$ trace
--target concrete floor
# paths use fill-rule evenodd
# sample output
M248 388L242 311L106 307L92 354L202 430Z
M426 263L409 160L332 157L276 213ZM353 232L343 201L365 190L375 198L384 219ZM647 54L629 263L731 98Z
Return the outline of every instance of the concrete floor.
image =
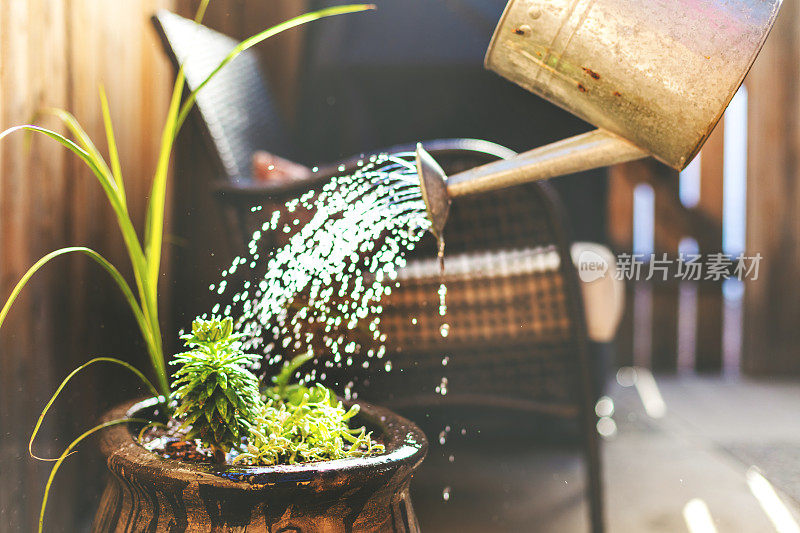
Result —
M639 379L636 386L622 386L615 381L609 385L608 394L613 399L616 433L602 441L607 526L610 533L673 532L710 533L745 532L800 532L800 388L800 384L688 377L656 378L656 388L644 386L648 380ZM577 452L563 446L537 447L518 441L500 454L496 443L488 442L477 445L467 436L434 446L414 484L414 500L424 532L587 532L587 506L583 493L584 470ZM451 487L449 502L442 499L445 486Z

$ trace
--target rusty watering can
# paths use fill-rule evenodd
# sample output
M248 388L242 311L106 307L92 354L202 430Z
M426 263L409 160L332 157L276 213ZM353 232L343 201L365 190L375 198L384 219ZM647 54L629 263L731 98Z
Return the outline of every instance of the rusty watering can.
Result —
M760 50L778 14L782 0L510 0L491 39L484 66L596 126L596 130L447 177L432 157L418 144L417 167L434 234L441 235L449 210L450 198L483 192L651 156L680 171L688 165L703 145L745 77Z

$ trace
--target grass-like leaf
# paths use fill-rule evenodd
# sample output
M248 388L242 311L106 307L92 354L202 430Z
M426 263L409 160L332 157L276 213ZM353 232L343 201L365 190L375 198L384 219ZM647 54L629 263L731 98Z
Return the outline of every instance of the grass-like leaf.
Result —
M110 175L111 173L102 155L96 147L91 139L75 117L67 111L59 108L45 108L41 114L52 115L59 119L68 129L75 138L80 146L93 158L105 175Z
M197 94L226 65L244 51L283 31L326 17L375 9L373 4L355 4L327 8L295 17L259 33L239 43L197 87L189 95L184 103L180 106L185 80L183 66L179 69L172 95L165 127L162 134L160 155L151 191L146 217L145 251L147 256L149 280L153 290L157 284L160 266L160 255L163 238L164 206L166 194L166 186L171 150L178 133L196 100Z
M143 423L148 423L149 421L145 419L131 418L125 418L108 421L98 425L86 431L70 443L70 444L56 461L51 471L46 484L40 512L38 532L42 533L45 512L51 486L54 478L58 470L65 459L80 442L100 430L112 426L124 423L136 422Z
M188 97L181 108L178 118L176 132L182 126L196 99L197 93L223 68L240 54L250 48L279 33L304 24L327 17L376 9L375 4L349 4L351 5L334 6L298 16L276 25L257 34L239 43Z
M139 326L146 334L146 326L143 313L137 302L133 293L125 279L113 265L101 255L92 249L84 247L66 247L47 254L30 267L15 286L0 312L0 327L1 327L12 305L26 284L37 271L50 261L62 255L73 253L81 253L89 257L103 267L117 284L131 308Z
M94 156L78 145L57 132L39 126L27 124L12 127L0 132L0 140L14 132L26 130L43 134L58 142L79 156L87 165L97 177L109 197L116 197L116 187L114 183L109 181L107 176L101 169L95 156Z
M42 134L58 142L81 158L95 176L103 189L115 214L130 259L138 293L138 303L130 288L114 266L91 250L79 247L67 248L53 252L35 264L17 285L0 313L0 327L10 306L32 274L53 257L73 251L81 251L88 254L106 268L117 283L133 310L145 341L161 394L166 395L169 391L158 313L157 292L160 272L167 182L171 153L176 136L195 101L197 93L228 63L245 50L280 32L320 18L371 9L375 6L360 4L328 8L296 17L262 32L240 43L181 105L185 77L182 68L178 72L161 141L161 146L146 214L144 247L136 232L129 214L120 162L105 90L100 86L100 100L111 165L109 166L86 132L72 114L60 109L45 110L60 119L77 141L72 141L60 133L35 125L15 126L0 133L0 140L14 132L23 131ZM195 18L195 22L201 22L210 0L202 0Z
M151 362L156 370L163 359L160 351L152 349L157 345L153 339L150 324L138 303L129 285L117 269L101 255L92 249L84 247L66 247L47 254L30 267L15 286L0 312L0 326L1 328L14 302L28 282L37 271L52 260L60 256L72 253L84 254L104 268L114 280L132 311L146 344ZM160 384L163 390L168 390L168 384Z
M142 329L149 354L163 395L169 392L158 321L156 293L149 289L145 257L128 212L124 197L105 162L72 115L54 110L55 114L61 118L84 146L80 146L73 141L54 131L34 125L23 125L10 128L0 133L0 140L9 134L20 131L27 131L42 134L58 142L81 158L97 178L107 197L116 215L121 233L130 257L140 299L139 307L144 323L137 314L137 321ZM104 259L100 263L111 273L130 302L132 297L130 289L126 294L121 281L125 281L112 265L113 272L107 268L111 264ZM77 247L73 249L63 249L54 253L59 256L66 250L83 252L91 255L85 248ZM16 287L9 301L13 301L24 283ZM37 263L36 268L25 274L28 278L44 263ZM5 314L0 315L0 326ZM11 304L7 302L4 308L7 312L7 307ZM97 256L92 258L97 259L98 253L89 251Z
M200 4L194 18L194 20L197 24L201 23L205 15L208 6L211 0L201 0Z
M119 359L108 357L98 357L90 360L72 371L61 383L46 405L39 417L30 438L28 449L31 457L42 461L56 461L57 459L42 458L34 454L33 449L33 444L35 439L47 413L56 399L64 388L73 377L84 369L96 363L105 362L119 365L135 374L150 391L155 398L159 396L158 390L153 385L138 369L126 362Z
M103 85L100 85L99 90L105 133L106 133L109 155L111 162L111 173L113 177L123 204L126 204L125 192L120 162L113 129L107 97Z

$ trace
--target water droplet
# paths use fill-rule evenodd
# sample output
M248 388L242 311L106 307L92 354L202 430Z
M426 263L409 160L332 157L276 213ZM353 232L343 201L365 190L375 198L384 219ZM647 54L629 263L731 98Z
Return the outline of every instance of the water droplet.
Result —
M243 343L251 351L261 348L273 359L272 347L283 346L299 353L311 350L331 354L319 361L319 369L360 363L366 368L370 357L384 358L387 336L379 329L380 301L397 283L397 271L406 264L405 255L412 250L430 226L416 178L416 171L412 155L373 156L353 174L334 177L316 190L287 201L282 208L272 211L249 241L247 259L237 256L223 275L231 284L246 283L227 293L225 280L210 289L221 295L230 293L231 304L222 303L225 315L236 317L237 330L244 334ZM269 247L264 233L286 232L285 243L276 250ZM351 345L352 331L364 331L374 338L373 345ZM245 271L234 279L233 273L250 268L252 275ZM384 369L391 372L392 362L385 362ZM248 291L250 280L258 291ZM315 378L308 375L300 378L309 382Z
M392 365L391 361L387 361L384 366L385 370L389 373L392 369Z
M450 463L454 462L455 458L453 454L449 455L448 460Z
M442 496L444 501L446 502L450 500L452 490L450 486L448 486L443 489Z
M617 428L616 424L612 418L608 417L603 417L598 420L596 427L598 432L602 437L606 438L610 438L617 434Z
M447 312L447 308L446 299L447 289L445 284L441 283L438 290L439 298L439 316L445 316Z
M611 417L614 413L614 402L610 397L606 396L602 396L597 402L595 406L595 412L598 417Z
M442 360L442 366L447 366L450 360L450 357L448 356L444 356Z
M449 335L450 329L450 325L446 323L445 323L440 326L439 332L442 337L446 337Z

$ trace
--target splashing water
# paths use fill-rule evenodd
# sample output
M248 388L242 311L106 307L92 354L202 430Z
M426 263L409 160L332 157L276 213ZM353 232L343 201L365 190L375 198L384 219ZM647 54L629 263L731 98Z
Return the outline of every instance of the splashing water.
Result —
M245 347L250 350L261 349L270 355L269 364L276 364L283 356L307 353L326 356L323 364L328 368L352 365L354 355L365 351L368 358L384 359L386 336L380 332L380 299L397 286L397 270L406 265L406 257L430 226L420 188L412 152L392 155L374 156L351 175L334 177L322 187L287 202L282 210L278 210L254 233L248 246L249 256L235 258L219 284L210 288L222 296L228 290L227 281L241 268L254 269L260 262L259 243L265 233L285 234L289 241L274 251L266 264L266 272L254 286L246 280L222 312L223 316L235 316L238 330L245 335ZM325 379L324 369L319 375L315 368L302 380ZM387 358L382 367L389 372L393 367ZM221 311L218 303L211 312L217 315ZM361 366L370 366L367 359Z
M440 383L436 388L435 391L443 396L447 395L448 380L447 377L442 376Z
M447 287L445 281L445 261L444 257L445 245L444 239L440 236L438 240L439 281L440 281L438 292L439 300L439 315L442 319L439 329L440 337L447 338L450 332L450 326L446 319L447 311ZM448 378L444 375L435 389L435 392L445 397L448 392ZM448 424L439 434L439 444L444 447L447 443L447 438L451 428ZM443 499L445 502L449 501L452 488L448 486L443 489ZM450 359L449 355L444 355L442 359L442 366L446 368ZM448 458L450 463L454 462L454 455L450 454Z
M443 445L447 442L447 438L451 430L451 428L448 424L439 434L439 441L440 445Z
M383 359L381 367L387 372L392 372L392 361L386 356L385 335L380 332L381 298L397 286L397 271L406 265L406 258L430 227L412 153L374 156L353 174L334 177L320 189L310 191L287 202L252 234L246 257L236 257L217 285L209 287L220 296L229 294L237 273L245 279L222 311L220 303L214 306L211 313L235 317L238 332L244 333L244 347L249 350L263 350L269 357L267 364L274 365L283 359L306 353L314 355L315 368L300 378L301 382L326 379L326 370L319 368L321 360L325 368L352 367L354 356L365 354L361 367L368 369L372 358ZM447 319L447 289L445 282L444 241L439 238L438 253L440 276L438 295L439 334L445 339L451 333ZM266 263L261 258L264 236L278 234L285 242L269 253L264 274L260 276L255 272ZM448 395L448 378L443 375L434 392L442 396ZM355 382L351 379L344 387L345 399L356 399ZM451 428L448 424L438 435L439 446L446 446ZM449 486L443 489L443 501L449 501L452 490ZM451 356L442 355L441 367L447 367ZM451 464L456 458L451 453L446 455ZM411 325L417 325L417 317L410 317Z

